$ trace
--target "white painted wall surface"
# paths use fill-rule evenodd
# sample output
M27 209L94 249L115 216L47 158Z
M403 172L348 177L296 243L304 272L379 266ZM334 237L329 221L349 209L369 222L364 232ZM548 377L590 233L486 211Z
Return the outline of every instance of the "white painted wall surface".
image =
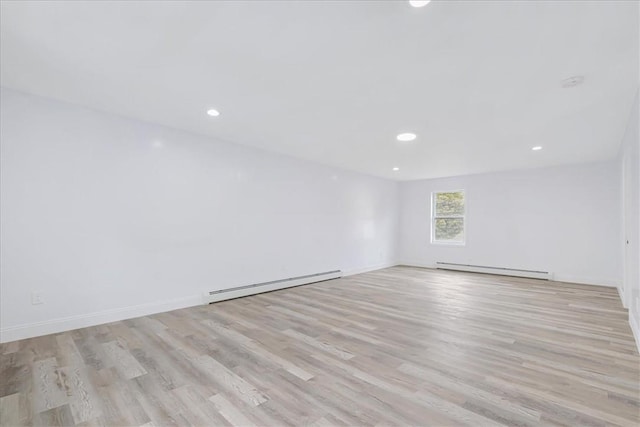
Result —
M622 266L621 256L620 190L618 164L614 161L605 163L581 165L405 182L401 183L401 236L400 261L406 265L435 266L436 261L535 270L552 271L556 280L601 285L616 286L620 283ZM457 189L466 190L466 246L450 246L430 244L430 192Z
M1 95L1 215L0 338L4 341L201 303L202 292L336 269L349 273L395 264L398 229L398 183L366 176L208 138L3 89ZM30 292L41 291L45 304L31 305Z
M622 174L623 199L622 204L623 226L623 241L624 279L621 292L625 305L629 310L629 319L640 352L640 142L639 117L640 113L638 95L637 93L634 103L620 150L620 163Z

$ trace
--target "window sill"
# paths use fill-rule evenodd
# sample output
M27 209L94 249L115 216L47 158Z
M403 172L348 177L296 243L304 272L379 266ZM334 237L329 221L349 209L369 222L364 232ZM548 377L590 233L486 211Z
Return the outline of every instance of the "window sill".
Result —
M436 241L432 241L430 242L432 245L451 246L466 246L466 242L452 242Z

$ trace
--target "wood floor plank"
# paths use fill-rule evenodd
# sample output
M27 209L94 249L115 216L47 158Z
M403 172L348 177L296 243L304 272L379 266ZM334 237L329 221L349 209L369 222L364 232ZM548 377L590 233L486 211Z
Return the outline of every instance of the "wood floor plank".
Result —
M147 372L123 345L123 344L117 341L112 341L102 344L105 353L111 362L125 379L132 379L138 377L147 373Z
M40 412L35 419L35 426L57 427L57 426L61 427L72 426L74 423L69 406L67 404Z
M347 360L353 358L354 354L339 348L329 343L311 337L292 329L288 329L282 332L282 333L288 336L299 340L304 343L328 353Z
M540 426L640 426L640 356L615 288L406 267L394 267L330 281L25 340L0 345L0 425L74 425L91 426L134 425L387 426L405 425Z
M211 397L210 401L214 403L216 407L219 412L231 425L238 426L251 426L256 425L251 420L244 415L242 411L237 408L222 395L218 394Z
M268 397L266 396L242 378L214 359L207 355L204 355L197 358L197 363L201 365L217 382L229 392L233 394L250 405L257 406L267 401Z
M52 357L47 359L36 361L34 363L33 376L34 388L34 404L35 412L38 413L59 407L68 403L68 397L64 382L61 375L56 358Z
M76 424L84 422L100 417L102 414L100 407L99 400L86 372L86 368L82 366L78 367L73 366L69 367L64 367L59 370L65 384L67 392L69 404L69 408Z
M15 426L24 425L25 417L21 412L21 396L19 392L14 394L5 396L0 398L0 426Z
M206 320L202 322L217 333L233 340L248 351L250 351L268 361L273 363L305 381L312 379L313 375L296 366L290 361L265 349L264 347L253 340L229 328L217 324L209 320Z
M187 385L176 389L172 392L174 396L181 400L183 404L187 409L184 414L185 418L194 426L203 426L207 425L214 426L224 426L231 425L218 411L215 405L209 399L211 395L205 397L208 393L201 388L195 386Z

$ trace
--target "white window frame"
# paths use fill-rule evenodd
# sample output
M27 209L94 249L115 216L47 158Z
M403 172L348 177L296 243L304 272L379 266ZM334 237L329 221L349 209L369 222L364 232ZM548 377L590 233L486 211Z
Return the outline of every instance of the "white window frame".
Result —
M431 237L430 242L435 245L466 246L467 234L467 226L466 215L468 207L466 193L462 188L457 190L449 190L433 191L431 194L431 212L430 216L431 226ZM462 193L464 202L464 214L462 215L435 216L435 201L436 195L441 193ZM462 218L463 222L463 241L457 241L435 240L435 223L436 219L440 219L443 218Z

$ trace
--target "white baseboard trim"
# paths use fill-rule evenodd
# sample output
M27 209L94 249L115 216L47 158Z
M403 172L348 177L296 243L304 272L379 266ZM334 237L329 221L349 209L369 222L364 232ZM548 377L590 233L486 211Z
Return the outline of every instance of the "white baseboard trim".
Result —
M437 269L436 264L434 263L432 264L419 261L402 261L398 263L401 266L414 267L432 269Z
M640 319L637 319L631 311L629 311L629 322L635 341L638 353L640 354Z
M618 285L617 288L620 300L621 300L622 304L625 309L629 309L629 307L628 307L625 295L625 291L623 287L622 289L622 285Z
M619 288L620 281L615 279L597 278L592 278L577 276L566 275L554 273L553 277L553 281L580 284L599 286ZM423 268L437 269L437 265L419 261L403 261L398 264L400 265Z
M203 304L204 302L202 295L200 295L162 301L115 309L49 320L45 321L0 328L0 343L2 343L44 335L63 332L80 328L92 326L159 313Z
M554 281L570 283L590 285L607 287L618 288L619 286L619 280L608 278L595 278L576 276L570 276L559 274L555 274Z
M384 263L351 270L343 270L343 277L355 275L383 269L393 267L400 264L397 262L387 262L389 263Z

